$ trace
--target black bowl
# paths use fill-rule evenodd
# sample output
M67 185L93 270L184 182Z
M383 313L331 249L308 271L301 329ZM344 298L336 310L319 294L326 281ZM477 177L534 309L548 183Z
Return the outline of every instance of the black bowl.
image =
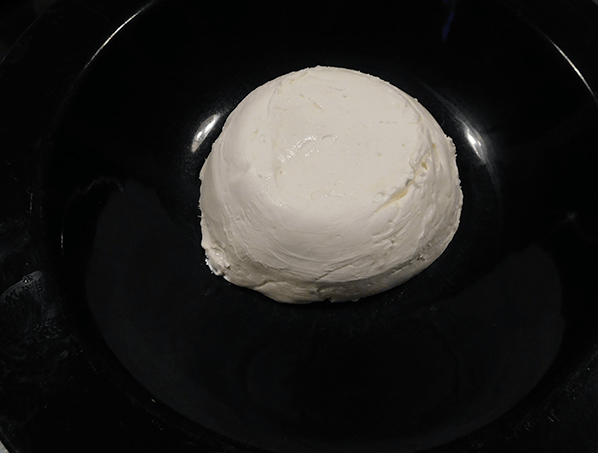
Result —
M396 3L227 4L178 0L120 2L116 0L65 1L53 6L22 37L2 64L0 76L1 151L0 248L0 435L9 449L21 452L157 451L390 452L595 452L598 444L597 291L598 214L596 209L598 153L597 65L594 50L598 37L598 7L590 1L424 0ZM431 267L399 288L353 303L296 306L279 304L249 290L233 286L209 272L199 240L198 172L229 111L250 91L278 75L316 65L347 67L379 76L421 100L456 143L464 197L461 226L446 252Z

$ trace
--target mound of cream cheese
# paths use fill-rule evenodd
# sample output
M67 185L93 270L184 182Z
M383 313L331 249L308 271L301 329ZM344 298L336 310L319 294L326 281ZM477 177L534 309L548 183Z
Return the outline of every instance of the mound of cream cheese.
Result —
M200 199L202 242L211 271L237 285L252 288L279 302L304 303L324 300L339 301L355 300L384 291L402 283L427 267L442 254L458 229L462 200L454 145L428 111L416 100L392 85L375 77L352 70L328 67L315 67L284 75L255 89L230 114L200 173L201 185Z

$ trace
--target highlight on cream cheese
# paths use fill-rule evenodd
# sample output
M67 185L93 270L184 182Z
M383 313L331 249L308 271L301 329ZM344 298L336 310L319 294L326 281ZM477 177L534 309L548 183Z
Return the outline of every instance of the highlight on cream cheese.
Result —
M283 75L255 89L232 111L200 172L201 186L200 199L202 242L211 271L234 284L254 289L279 302L304 303L319 301L354 301L395 287L427 268L444 252L458 228L463 199L456 161L456 148L434 118L416 99L381 79L353 70L330 67L314 67Z

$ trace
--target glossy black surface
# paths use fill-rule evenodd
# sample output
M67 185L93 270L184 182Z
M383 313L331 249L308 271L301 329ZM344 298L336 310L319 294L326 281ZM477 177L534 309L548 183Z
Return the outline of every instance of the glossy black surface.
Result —
M287 10L248 3L235 7L193 1L121 2L59 2L29 30L3 63L0 75L2 180L0 254L0 431L6 444L17 451L273 451L514 452L593 452L598 441L596 377L597 264L589 260L598 250L598 220L595 185L598 69L593 55L598 9L592 2L537 2L417 1L382 16L378 4L351 6L338 2ZM354 68L386 79L421 100L456 143L465 203L460 227L448 250L427 271L392 291L351 304L282 305L212 275L205 264L198 225L198 172L229 111L252 89L281 74L317 64Z

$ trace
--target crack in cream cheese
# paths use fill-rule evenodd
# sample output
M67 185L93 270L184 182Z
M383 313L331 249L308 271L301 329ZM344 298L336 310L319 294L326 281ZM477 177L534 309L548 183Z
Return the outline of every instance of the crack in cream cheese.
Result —
M455 147L432 116L417 100L381 79L352 70L329 67L315 67L284 75L255 89L231 113L200 172L201 186L200 198L202 241L211 270L234 284L254 289L279 302L304 303L324 300L349 301L378 293L401 284L427 267L443 253L458 228L462 202Z

